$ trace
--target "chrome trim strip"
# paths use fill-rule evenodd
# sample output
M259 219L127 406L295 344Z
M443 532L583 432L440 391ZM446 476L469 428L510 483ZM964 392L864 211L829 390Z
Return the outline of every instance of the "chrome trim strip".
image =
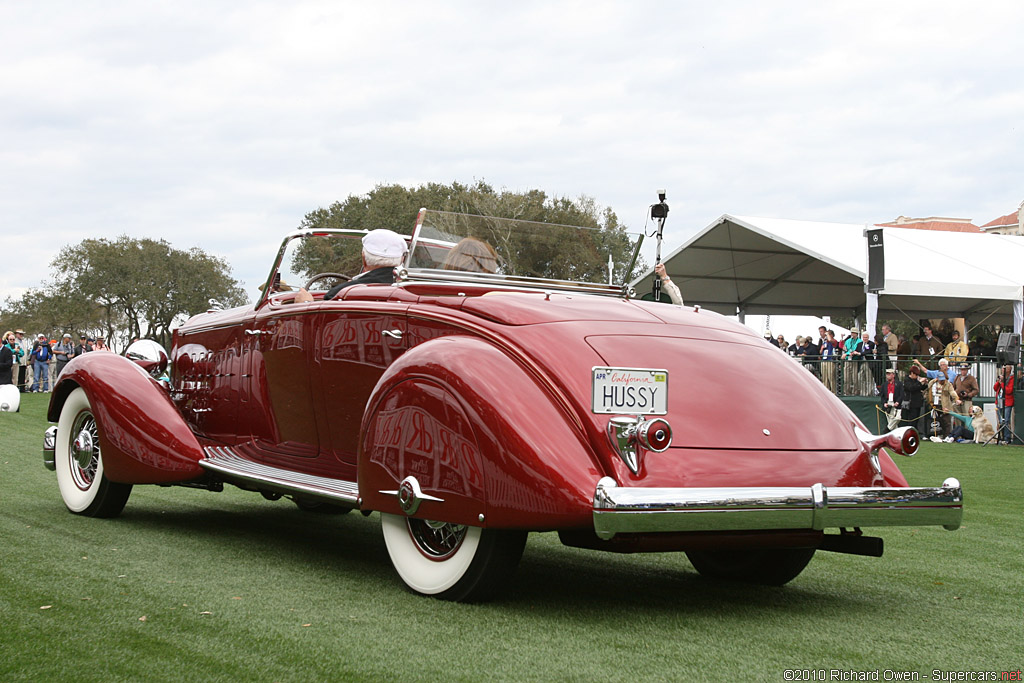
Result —
M293 493L330 501L345 503L357 507L359 503L358 486L355 482L300 473L259 463L240 457L230 447L213 446L204 448L207 458L198 462L201 466L210 471L220 474L228 481L236 480L287 493Z
M956 530L961 525L963 497L959 481L951 477L935 488L827 487L819 483L809 487L664 488L619 487L611 477L604 477L597 484L593 505L594 528L598 536L606 540L620 533L749 530L850 528L854 527L940 525L949 530Z

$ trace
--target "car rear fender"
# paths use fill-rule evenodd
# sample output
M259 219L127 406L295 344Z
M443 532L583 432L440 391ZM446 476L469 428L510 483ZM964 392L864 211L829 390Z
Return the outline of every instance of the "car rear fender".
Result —
M48 420L57 422L67 398L74 389L80 387L84 389L100 429L100 441L105 476L113 482L137 484L173 483L200 478L204 472L197 462L204 458L199 443L173 404L166 390L133 361L112 353L94 352L74 359L64 369L54 389L48 410Z
M369 399L361 428L358 481L364 508L442 521L495 528L547 529L591 526L593 487L602 474L585 434L535 373L495 344L478 338L454 335L435 339L414 347L395 362L381 378ZM415 477L417 491L407 482L405 488L406 508L398 503L403 482Z

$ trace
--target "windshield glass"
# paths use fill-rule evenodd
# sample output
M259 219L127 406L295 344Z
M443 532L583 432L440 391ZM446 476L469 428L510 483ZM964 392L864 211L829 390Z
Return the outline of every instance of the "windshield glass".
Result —
M523 278L539 278L565 281L616 284L629 281L638 267L635 260L642 235L628 232L621 226L573 226L434 211L422 211L408 262L408 270L445 271Z
M303 286L312 278L319 276L312 286L312 290L325 290L338 283L358 274L362 268L360 239L363 232L351 231L345 233L324 231L306 234L286 241L272 285L272 291L294 291Z

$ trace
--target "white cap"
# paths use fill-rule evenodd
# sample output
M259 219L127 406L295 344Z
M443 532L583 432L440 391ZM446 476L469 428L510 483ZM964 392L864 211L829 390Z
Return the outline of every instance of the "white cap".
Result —
M64 338L70 339L71 337L72 336L68 333L64 333L63 335L63 339Z
M379 257L401 257L408 251L404 238L391 230L383 229L375 229L366 234L362 239L363 250L368 254Z

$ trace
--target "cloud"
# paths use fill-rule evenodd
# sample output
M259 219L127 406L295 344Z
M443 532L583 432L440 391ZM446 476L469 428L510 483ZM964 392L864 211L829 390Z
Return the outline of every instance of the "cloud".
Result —
M674 245L724 212L848 222L883 220L903 215L954 215L984 222L1015 209L1020 200L1021 119L1024 91L1018 79L1024 59L1006 28L1024 20L1024 6L1009 2L950 7L921 2L890 4L526 2L513 5L307 2L254 4L181 2L167 5L57 3L8 5L0 34L0 202L5 247L18 254L0 274L0 298L39 285L59 247L89 237L121 234L168 239L177 248L201 247L226 259L250 290L266 275L277 241L309 211L386 182L417 183L483 180L513 189L540 188L553 194L593 196L639 230L658 187L668 188L672 210L665 234Z

